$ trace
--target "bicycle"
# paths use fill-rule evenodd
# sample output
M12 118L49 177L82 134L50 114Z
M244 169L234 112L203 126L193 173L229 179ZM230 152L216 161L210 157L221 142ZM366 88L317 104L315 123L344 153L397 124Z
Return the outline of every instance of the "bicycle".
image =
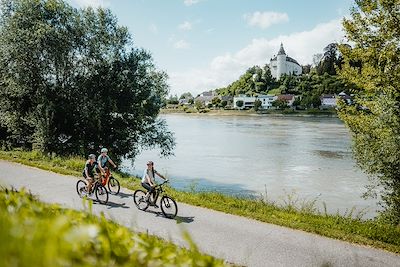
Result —
M102 185L105 187L107 185L109 193L115 195L116 195L119 193L120 189L120 184L118 180L112 176L110 169L107 167L104 168L105 172L105 176L102 179Z
M94 191L97 201L102 204L106 204L108 202L108 198L109 198L107 189L104 187L99 176L97 174L95 177L95 181L90 192L87 192L87 181L81 179L77 182L76 187L77 192L80 197L82 198L86 195L91 195Z
M154 188L154 192L151 194L146 198L147 192L140 189L136 190L133 195L134 202L138 209L144 211L151 205L156 203L157 199L162 194L164 195L161 197L160 204L161 210L165 217L173 219L177 215L178 209L177 205L174 199L166 194L164 194L163 186L169 181L167 180L162 183L158 185ZM150 202L150 198L153 193L154 202Z

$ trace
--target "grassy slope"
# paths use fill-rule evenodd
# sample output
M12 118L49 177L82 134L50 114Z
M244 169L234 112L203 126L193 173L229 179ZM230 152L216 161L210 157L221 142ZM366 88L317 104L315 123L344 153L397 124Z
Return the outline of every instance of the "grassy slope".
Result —
M400 253L400 227L386 224L375 220L364 221L343 216L322 214L315 211L312 206L310 207L297 208L292 205L280 207L272 203L266 203L260 200L254 200L232 197L217 193L191 192L185 192L169 189L169 193L179 201L193 205L200 206L232 214L243 216L261 221L271 223L322 235L329 237L383 249L397 253ZM59 158L48 158L37 152L28 152L14 151L8 152L0 151L0 158L60 173L79 176L84 163L84 159L76 158L63 159ZM122 186L132 189L140 188L139 179L122 174L114 174L120 181Z
M158 238L144 234L137 234L104 218L104 216L98 217L92 215L88 212L80 212L73 210L63 209L56 205L45 204L36 200L29 194L23 191L19 192L1 189L0 194L0 238L0 258L3 266L122 266L226 266L222 261L200 253L192 242L188 239L191 249L181 248Z

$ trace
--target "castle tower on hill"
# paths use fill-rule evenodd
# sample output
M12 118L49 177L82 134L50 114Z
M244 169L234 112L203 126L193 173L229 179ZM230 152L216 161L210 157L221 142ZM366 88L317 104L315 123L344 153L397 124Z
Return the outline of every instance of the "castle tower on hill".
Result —
M279 79L283 74L294 75L300 75L302 72L302 68L298 62L294 59L288 56L287 56L282 43L281 42L280 48L277 55L272 58L271 58L269 66L270 67L271 73L274 78Z

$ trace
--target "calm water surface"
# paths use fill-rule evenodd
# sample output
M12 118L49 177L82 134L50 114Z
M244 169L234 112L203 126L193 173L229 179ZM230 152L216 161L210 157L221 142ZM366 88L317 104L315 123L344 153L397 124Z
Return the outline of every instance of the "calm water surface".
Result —
M162 115L175 135L177 144L174 157L166 158L158 158L159 151L146 151L139 155L133 166L130 160L122 163L125 171L141 176L148 160L153 160L158 171L168 175L174 187L180 189L190 189L195 185L196 190L205 190L218 191L230 194L249 194L258 195L267 193L270 199L281 202L285 199L285 195L294 194L301 199L311 200L317 198L319 209L325 201L329 212L344 212L354 207L359 210L366 209L367 217L374 216L376 208L376 200L362 200L361 196L368 182L367 177L356 167L352 156L350 135L342 122L336 118L248 116L203 116L174 114L176 115Z

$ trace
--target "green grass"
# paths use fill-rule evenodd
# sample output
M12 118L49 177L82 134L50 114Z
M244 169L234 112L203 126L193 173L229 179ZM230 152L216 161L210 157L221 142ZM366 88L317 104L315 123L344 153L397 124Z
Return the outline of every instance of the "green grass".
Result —
M222 261L200 253L187 236L190 249L182 248L158 238L144 234L134 233L128 229L106 219L103 215L99 217L93 215L89 212L80 212L73 210L63 209L56 205L45 204L38 201L31 195L24 191L18 192L0 188L0 252L1 266L85 266L226 266Z
M233 197L218 193L208 192L183 192L169 188L168 193L181 202L258 220L264 222L270 223L301 230L337 239L383 249L397 253L400 253L400 226L394 226L378 220L365 220L354 218L349 214L348 216L334 215L330 215L325 212L320 212L315 209L315 203L305 203L299 207L292 201L288 201L287 205L281 205L260 199L253 199ZM61 159L57 157L51 158L36 152L10 151L0 151L0 158L64 174L69 174L79 176L85 160L78 158ZM123 174L119 173L114 175L120 180L122 186L127 188L134 189L140 188L139 179Z

